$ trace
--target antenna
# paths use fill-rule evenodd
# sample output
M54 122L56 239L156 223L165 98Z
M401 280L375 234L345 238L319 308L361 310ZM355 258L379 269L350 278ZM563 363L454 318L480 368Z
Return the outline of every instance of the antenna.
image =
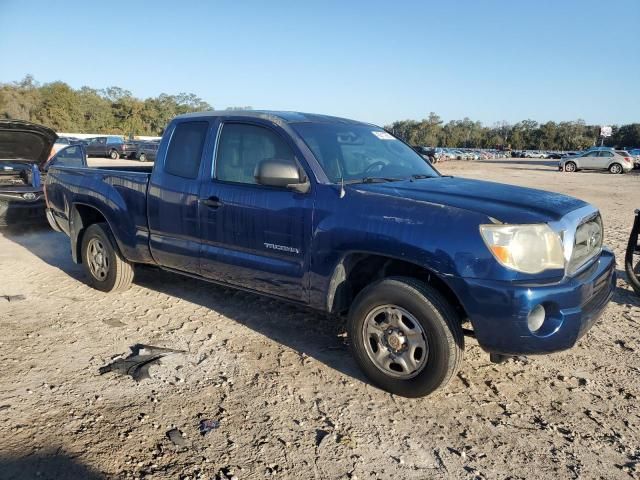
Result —
M344 179L342 169L342 165L341 167L340 162L337 162L338 169L340 174L340 185L339 198L344 198L344 197L346 193L344 187Z

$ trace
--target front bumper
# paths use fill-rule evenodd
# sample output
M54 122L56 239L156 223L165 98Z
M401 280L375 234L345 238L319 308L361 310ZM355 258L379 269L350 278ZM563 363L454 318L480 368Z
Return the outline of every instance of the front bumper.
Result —
M7 226L33 224L37 224L46 222L45 211L45 201L43 196L33 201L29 201L25 200L0 198L0 226L4 227Z
M497 281L459 278L451 279L451 285L458 295L469 317L480 346L488 352L508 355L549 353L570 348L593 326L610 300L616 286L615 257L611 251L604 249L598 259L584 271L574 277L569 277L551 285L529 285ZM529 314L536 305L543 305L547 313L545 322L538 332L532 333L529 329L527 320Z

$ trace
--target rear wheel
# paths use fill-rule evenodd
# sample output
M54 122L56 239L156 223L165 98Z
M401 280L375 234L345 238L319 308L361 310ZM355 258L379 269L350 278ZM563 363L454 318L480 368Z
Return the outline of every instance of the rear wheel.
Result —
M617 163L614 163L610 165L609 168L610 173L615 174L621 174L623 171L623 169L621 165Z
M577 167L575 163L573 162L566 162L564 166L564 171L567 172L572 173L577 171Z
M141 162L145 162L147 161L146 154L143 153L139 155L139 161Z
M92 287L102 291L108 292L127 289L131 285L134 274L132 265L123 259L115 247L115 243L106 223L97 223L89 226L83 235L81 253L83 266L88 278L88 282Z
M464 341L458 315L438 291L420 281L410 278L396 277L381 280L365 288L356 298L349 312L348 327L352 352L356 360L368 378L376 385L392 393L407 397L418 397L427 395L446 384L458 369L463 357Z
M115 150L111 150L110 155L109 155L111 159L115 160L119 158L119 155L117 151Z

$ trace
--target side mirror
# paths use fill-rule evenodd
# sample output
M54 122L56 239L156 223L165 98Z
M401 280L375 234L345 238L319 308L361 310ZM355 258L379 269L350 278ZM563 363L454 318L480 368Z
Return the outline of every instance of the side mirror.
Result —
M44 171L46 171L52 166L86 167L87 167L87 159L85 150L82 145L68 145L56 152L47 162L44 167Z
M288 188L300 193L308 193L310 186L310 182L303 173L301 174L300 170L296 163L289 160L279 159L268 159L259 163L255 169L254 176L258 184L268 186Z

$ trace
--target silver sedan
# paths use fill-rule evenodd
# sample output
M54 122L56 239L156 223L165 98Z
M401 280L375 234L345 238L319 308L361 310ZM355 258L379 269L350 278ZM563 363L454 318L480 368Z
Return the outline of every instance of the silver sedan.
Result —
M633 169L634 165L632 156L624 151L602 150L592 150L576 155L565 157L560 160L558 166L560 171L571 172L575 172L579 170L608 170L610 173L617 174L625 173Z

